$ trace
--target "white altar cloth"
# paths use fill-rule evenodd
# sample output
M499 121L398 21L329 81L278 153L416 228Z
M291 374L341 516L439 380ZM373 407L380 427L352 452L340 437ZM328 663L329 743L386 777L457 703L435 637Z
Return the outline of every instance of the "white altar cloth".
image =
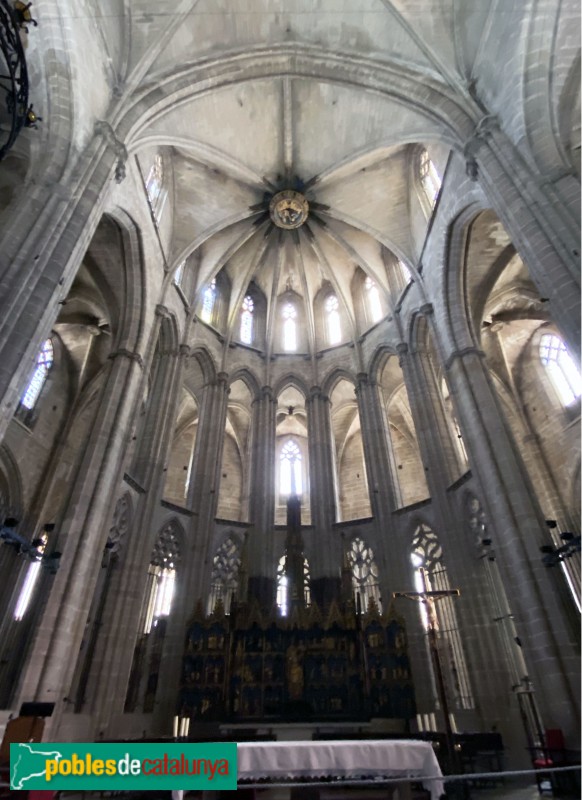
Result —
M431 743L413 740L347 740L340 741L251 742L237 744L238 772L238 781L254 781L269 779L276 781L333 777L348 779L356 779L361 777L419 779L437 776L443 777ZM444 792L444 785L441 779L422 783L431 794L431 800L437 800Z

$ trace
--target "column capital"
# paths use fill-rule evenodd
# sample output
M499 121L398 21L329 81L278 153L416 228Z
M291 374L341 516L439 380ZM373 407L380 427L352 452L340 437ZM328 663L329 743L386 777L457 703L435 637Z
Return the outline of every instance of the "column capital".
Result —
M324 401L329 403L330 400L328 395L324 393L324 392L321 386L315 385L309 388L309 397L306 399L310 402L316 399L320 399Z
M190 357L191 349L190 345L186 344L181 344L179 347L179 352L180 356L186 357Z
M423 315L428 316L433 314L434 310L433 304L431 303L424 303L420 308L419 310Z
M141 369L143 366L143 361L142 357L139 353L128 350L124 348L119 348L119 349L109 354L108 359L113 360L120 356L125 357L138 363Z
M486 354L482 350L474 346L453 351L447 358L445 362L445 368L448 372L455 360L462 359L468 356L476 356L481 359L486 359Z
M399 356L404 356L404 355L408 354L409 350L408 344L405 342L399 342L396 346L396 351Z
M156 316L164 319L168 319L172 316L170 311L165 305L161 304L157 304L155 308L155 312Z

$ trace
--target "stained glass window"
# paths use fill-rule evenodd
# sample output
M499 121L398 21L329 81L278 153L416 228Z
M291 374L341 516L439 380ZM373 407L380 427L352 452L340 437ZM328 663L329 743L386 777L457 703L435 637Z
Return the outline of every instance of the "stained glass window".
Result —
M302 455L298 446L293 440L289 439L282 447L280 455L280 494L285 496L295 494L299 497L302 493Z
M545 366L562 403L566 406L573 404L580 396L582 391L582 383L580 374L576 365L566 348L562 340L554 334L543 334L540 340L540 356L541 362Z
M327 319L327 324L328 340L330 345L338 344L341 340L341 328L339 310L339 302L337 296L334 294L327 297L325 304L325 308Z
M383 314L379 291L374 281L370 277L366 277L364 284L364 287L366 292L368 312L373 323L379 322Z
M50 339L46 339L37 358L35 370L21 400L21 404L28 409L33 409L38 399L46 380L54 359L53 347Z
M283 342L284 350L288 352L294 352L297 348L297 341L296 322L297 312L295 306L290 303L286 303L282 310L283 324Z
M247 344L251 344L253 339L253 327L254 301L250 295L246 295L243 301L242 307L240 327L240 338L243 343Z
M201 316L204 322L211 324L213 313L216 297L217 290L216 289L216 278L214 278L205 291L203 296L202 311Z
M382 609L379 586L379 575L372 548L368 547L362 538L356 537L352 542L348 554L348 558L352 571L352 581L354 593L357 604L358 596L362 613L366 612L372 599L381 613Z

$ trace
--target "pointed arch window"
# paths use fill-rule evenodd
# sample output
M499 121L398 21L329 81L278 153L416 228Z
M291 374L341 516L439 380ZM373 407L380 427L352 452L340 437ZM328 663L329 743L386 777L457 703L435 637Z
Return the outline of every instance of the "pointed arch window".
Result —
M210 324L212 320L216 299L217 293L216 278L214 278L205 290L203 297L201 316L204 322Z
M383 314L379 291L375 282L369 277L369 276L365 278L364 287L366 293L366 297L368 312L373 323L379 322Z
M47 339L44 343L37 357L35 370L25 391L21 401L21 405L30 410L34 409L46 381L54 360L54 353L51 339Z
M339 311L339 303L337 295L333 294L328 296L325 302L325 306L328 341L330 345L337 345L341 340L341 325Z
M303 492L302 463L302 454L300 449L296 442L290 439L283 444L280 454L280 495L287 496L293 494L301 496Z
M379 611L382 612L382 608L379 585L379 575L373 551L359 536L352 541L348 554L348 559L352 572L352 582L356 603L356 607L360 607L362 614L367 611L372 600L374 601Z
M212 613L215 609L218 601L222 601L226 614L230 613L231 604L238 587L239 571L241 562L239 544L230 536L217 549L213 561L210 595L208 602L208 614Z
M286 617L289 612L289 580L286 565L287 556L283 555L279 560L277 572L277 595L276 600L281 616ZM304 558L304 568L303 572L304 584L304 600L305 606L310 606L311 602L310 585L310 570L307 558Z
M20 592L14 613L14 617L15 621L21 621L26 613L39 578L42 565L40 560L37 560L28 566L25 579ZM45 532L40 538L40 543L36 548L37 553L41 555L44 553L48 539Z
M407 265L403 261L399 260L398 262L403 279L405 285L408 285L412 279L411 273Z
M297 349L297 311L295 307L292 303L286 303L283 308L282 312L283 322L283 347L286 352L295 352Z
M554 334L543 334L540 340L539 353L541 362L546 369L563 405L570 406L582 395L582 382L579 370L560 337Z
M419 177L425 193L432 209L434 207L441 187L442 181L426 149L423 149L420 154L419 163Z
M163 160L161 155L157 154L150 169L146 183L146 187L148 198L152 207L155 211L161 196L163 184Z
M186 261L184 259L178 266L175 271L173 281L176 286L181 286L183 280Z
M250 295L246 295L243 301L241 314L240 327L240 338L243 343L250 345L253 341L254 325L254 303L253 299Z
M180 550L177 535L172 525L168 525L161 533L153 550L148 573L148 580L147 601L144 625L144 633L148 634L158 623L161 618L167 618L170 613L174 594L176 577L176 568L180 559Z
M438 638L441 660L447 671L449 688L453 695L455 704L460 709L469 709L475 707L471 691L466 663L452 597L443 597L435 606L435 626ZM438 537L427 525L420 524L414 533L411 551L411 561L414 571L414 580L416 591L420 592L431 591L448 591L450 587L447 571L442 559L443 553ZM423 627L428 631L430 623L425 606L422 602L419 606Z

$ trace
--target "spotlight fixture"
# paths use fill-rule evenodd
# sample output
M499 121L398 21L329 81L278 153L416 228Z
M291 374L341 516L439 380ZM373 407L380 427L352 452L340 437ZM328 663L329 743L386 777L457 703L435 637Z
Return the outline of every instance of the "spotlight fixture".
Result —
M17 554L25 556L31 561L36 562L40 562L43 567L52 574L56 574L60 563L61 553L54 550L49 553L44 553L44 539L39 537L29 541L15 530L19 523L18 519L9 516L0 527L0 540L9 546L13 547ZM55 527L53 523L46 523L43 529L46 535L51 533Z
M540 547L540 551L543 555L542 562L546 567L553 567L571 557L575 554L581 552L581 536L568 531L565 531L559 534L563 544L559 545L548 544ZM557 526L556 520L546 520L547 527L554 530Z

